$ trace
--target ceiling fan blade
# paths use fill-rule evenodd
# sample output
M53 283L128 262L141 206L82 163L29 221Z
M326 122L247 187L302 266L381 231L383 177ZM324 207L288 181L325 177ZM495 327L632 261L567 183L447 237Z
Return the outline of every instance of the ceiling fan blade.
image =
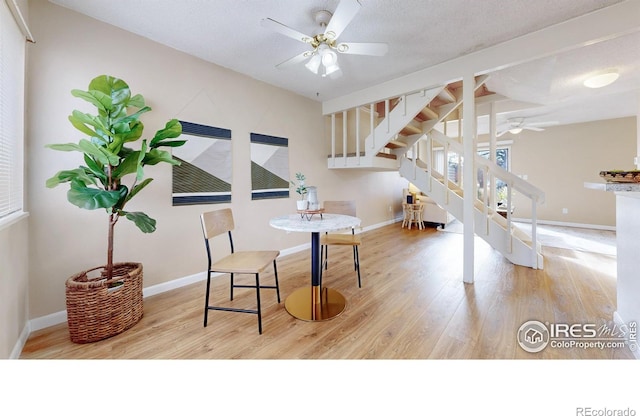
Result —
M508 130L503 130L505 131L502 131L496 134L496 137L500 137L508 132Z
M539 122L527 122L523 124L526 124L527 126L542 127L548 127L553 126L559 124L559 122L557 121L550 121L544 122L546 121L543 121Z
M355 16L360 9L361 6L358 0L341 0L326 28L324 34L328 39L333 40L337 39L338 37Z
M305 60L313 55L315 53L312 51L306 51L293 57L277 65L276 64L276 68L281 69L283 69L294 65L304 61Z
M296 40L306 43L310 44L312 42L313 38L300 32L285 25L270 18L266 18L261 20L261 25L266 28L273 30L275 32L279 33Z
M341 53L348 54L365 55L380 56L384 56L388 51L388 44L384 43L353 43L341 43L337 45L336 50Z
M534 131L544 131L544 129L542 128L530 126L525 125L525 126L521 127L524 129Z

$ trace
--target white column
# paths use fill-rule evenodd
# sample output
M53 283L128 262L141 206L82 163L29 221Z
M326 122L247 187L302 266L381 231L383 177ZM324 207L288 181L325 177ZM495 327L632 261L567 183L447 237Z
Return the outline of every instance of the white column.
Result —
M464 154L463 177L464 188L463 209L463 223L464 227L463 236L463 255L464 259L463 272L463 281L466 283L474 283L474 201L475 197L474 193L475 183L474 173L475 137L475 99L474 95L475 87L475 79L473 74L466 74L463 79L463 144Z
M637 129L636 127L637 135L637 148L635 161L636 169L640 169L640 92L638 95L638 107L637 112L636 119Z
M497 132L496 113L495 104L493 101L490 105L490 160L495 163L496 161L496 148ZM490 195L489 202L492 209L495 210L497 205L496 196L496 180L494 175L490 174L491 177L490 182ZM487 178L484 178L485 182L487 181Z

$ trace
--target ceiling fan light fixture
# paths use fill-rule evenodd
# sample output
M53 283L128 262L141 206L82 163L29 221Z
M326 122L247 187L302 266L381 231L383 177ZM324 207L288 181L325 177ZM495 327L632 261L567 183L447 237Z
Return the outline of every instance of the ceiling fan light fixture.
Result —
M335 66L337 61L337 56L334 51L326 50L323 52L322 59L322 64L326 67Z
M315 74L318 74L319 67L321 63L322 59L319 54L314 54L311 58L305 65L305 67Z
M518 134L522 132L523 130L524 129L519 127L518 128L514 128L507 130L512 134Z
M324 76L330 75L339 70L339 69L338 65L334 64L326 67L325 66L325 71L323 75Z
M619 74L617 70L605 70L607 71L600 72L593 75L584 80L583 84L589 88L600 88L609 85L617 80Z

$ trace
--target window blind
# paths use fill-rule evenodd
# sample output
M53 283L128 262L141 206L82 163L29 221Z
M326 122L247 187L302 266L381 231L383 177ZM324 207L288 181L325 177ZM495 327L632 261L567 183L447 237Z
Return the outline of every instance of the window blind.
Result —
M6 2L0 1L0 8L0 220L23 209L24 129L24 83L25 61L25 37L13 16Z

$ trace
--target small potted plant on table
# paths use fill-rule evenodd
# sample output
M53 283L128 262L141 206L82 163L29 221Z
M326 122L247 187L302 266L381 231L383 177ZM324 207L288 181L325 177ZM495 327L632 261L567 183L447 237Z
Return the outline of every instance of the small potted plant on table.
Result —
M306 176L299 171L295 176L297 181L297 185L293 180L291 183L295 188L296 193L300 194L300 200L297 201L297 210L301 211L306 210L308 206L308 201L304 199L308 192L308 189L305 184Z

